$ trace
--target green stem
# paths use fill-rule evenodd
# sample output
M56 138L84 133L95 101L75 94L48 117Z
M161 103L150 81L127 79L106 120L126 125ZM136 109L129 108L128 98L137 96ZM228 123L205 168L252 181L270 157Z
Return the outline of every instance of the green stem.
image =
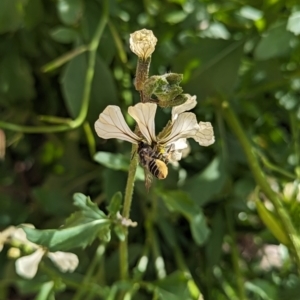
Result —
M277 194L272 190L259 164L255 151L252 146L245 134L243 130L239 120L227 101L223 101L222 103L219 103L224 117L226 121L236 135L244 151L249 165L257 184L258 184L266 196L272 203L281 222L283 227L289 238L292 252L293 252L298 271L300 274L300 242L298 237L297 232L292 223L290 218Z
M176 262L179 269L187 276L188 280L188 286L190 294L192 298L192 299L199 300L204 299L202 294L197 285L190 271L185 262L183 254L179 246L177 244L173 249L175 257Z
M294 154L296 157L296 164L295 162L296 168L296 175L299 181L300 177L300 169L299 162L300 164L299 149L299 121L298 121L295 113L294 112L290 112L290 120L292 135L294 150Z
M53 126L31 126L19 125L2 121L0 121L0 128L18 132L35 134L33 133L45 133L60 132L67 131L71 129L70 126L65 124Z
M132 152L131 156L132 156L131 162L129 167L128 176L125 192L123 208L122 216L126 219L128 219L130 215L130 211L134 186L135 176L138 163L138 161L136 153L136 145L132 145ZM120 257L120 277L124 280L128 278L128 228L126 227L124 228L125 232L125 236L126 236L125 240L120 242L120 249L119 247L120 253L119 252Z
M82 278L84 281L83 276L76 276L74 280L72 276L66 274L62 274L58 272L58 271L44 263L41 263L39 266L53 281L58 280L63 282L67 286L76 290L84 289L91 290L100 297L102 297L105 295L103 291L103 287L100 287L99 285L89 282L87 282L83 284L77 279Z
M284 176L293 180L295 180L295 175L273 164L261 153L259 153L260 158L263 164L270 170L278 173Z
M88 285L88 283L92 281L91 279L102 258L105 251L105 247L104 245L100 245L97 249L95 254L93 258L85 275L84 279L82 283L83 287L78 289L77 292L73 298L73 300L87 299L88 298L90 294L94 294L94 290L92 290L89 288L83 288ZM86 293L87 295L84 294Z
M123 47L123 43L119 35L117 30L114 25L113 22L109 21L108 23L109 27L110 30L115 42L115 44L117 48L120 59L124 64L127 63L127 56L125 51Z
M145 80L148 78L150 65L151 61L151 56L145 60L141 58L138 58L137 66L136 70L135 87L137 91L143 91ZM143 99L142 100L143 102Z
M151 221L148 227L148 236L151 241L152 249L152 253L157 276L158 279L162 279L166 277L166 274L165 263L161 253L158 241L157 235L153 227L153 225Z
M241 273L239 265L239 258L238 251L236 243L236 238L233 224L232 223L232 216L228 208L225 209L226 216L226 220L228 232L230 236L230 241L231 255L233 267L235 275L236 283L238 291L239 299L242 300L247 300L246 292L245 291L242 273Z
M82 45L77 48L70 51L71 52L66 53L60 57L48 63L42 67L42 72L46 72L45 73L53 70L61 66L67 62L71 60L77 56L85 52L90 49L85 45Z
M94 73L97 50L103 32L108 20L108 1L106 0L103 5L103 14L96 29L95 33L89 46L87 47L89 51L88 60L88 65L86 73L84 89L83 94L83 98L80 111L78 116L75 120L70 120L66 119L66 124L62 124L53 126L26 126L0 121L0 128L6 129L8 130L26 133L44 133L61 132L66 131L77 128L82 125L86 118L88 110L91 90ZM52 116L53 120L56 118Z
M90 96L95 69L95 65L98 46L105 27L108 21L108 2L107 0L103 2L103 13L89 47L89 51L90 51L88 59L88 64L85 81L82 104L80 112L78 116L75 120L71 122L73 128L79 127L85 120L88 111L89 103Z
M89 122L85 121L83 125L83 128L86 136L89 152L92 160L96 152L96 144L94 136L90 125Z

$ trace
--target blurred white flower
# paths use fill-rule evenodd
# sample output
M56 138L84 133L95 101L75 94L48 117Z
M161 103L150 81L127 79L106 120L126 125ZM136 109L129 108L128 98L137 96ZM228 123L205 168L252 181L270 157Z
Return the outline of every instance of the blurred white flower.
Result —
M47 255L58 268L63 272L72 272L77 268L79 261L77 255L74 254L69 252L55 251L57 252L49 252Z
M151 56L152 53L154 52L157 41L157 38L156 38L151 30L143 29L141 30L133 32L135 33L130 34L130 38L129 43L130 41L130 47L131 51L137 55L140 58L144 60Z
M38 268L40 262L46 251L42 248L38 248L36 251L29 255L24 256L17 259L15 263L16 269L17 274L25 278L31 279L32 278L36 275Z
M283 246L281 245L265 245L262 249L262 258L260 263L260 267L265 270L268 270L274 267L277 268L281 268L283 264L282 250Z
M9 226L11 227L6 228L4 231L0 232L0 253L2 250L4 245L11 236L16 230L17 228L13 226Z
M16 228L14 232L12 233L11 237L12 241L28 246L32 248L33 249L37 249L39 246L37 244L33 243L27 239L27 237L25 231L24 232L23 228ZM30 224L23 224L21 225L27 227L31 228L35 228L34 225Z
M21 228L11 226L6 229L0 233L0 252L2 249L5 242L9 241L13 244L17 244L32 248L31 249L35 251L29 255L24 256L17 259L15 263L16 269L17 274L25 278L32 278L36 275L38 268L39 264L44 256L49 257L54 264L63 272L73 272L78 265L79 261L77 255L69 252L55 251L57 252L50 252L46 249L28 240L25 231ZM11 252L9 257L18 257L16 250L19 248L13 247L14 251L14 256ZM24 226L34 228L33 224L21 224Z
M214 143L214 136L212 124L208 122L202 122L198 123L195 114L190 112L185 111L192 108L196 105L196 98L194 95L185 103L172 109L172 119L163 130L161 133L156 136L154 119L156 113L157 105L153 103L139 103L128 108L128 113L136 122L143 137L140 137L133 133L126 123L119 107L111 105L106 107L106 109L99 115L99 119L95 123L95 129L99 137L106 139L115 138L131 142L137 144L143 141L151 146L156 145L161 149L172 149L172 159L176 161L181 159L181 152L188 147L186 140L188 138L192 138L202 146L208 146Z
M0 233L0 250L2 249L3 245L8 239L14 244L18 244L26 246L31 248L34 252L29 255L24 256L17 259L15 263L16 269L17 274L23 277L28 279L32 278L36 275L38 268L39 264L44 256L49 257L56 266L63 272L73 272L78 265L79 261L77 255L69 252L63 252L59 251L55 252L50 252L45 248L32 242L27 239L26 234L23 228L9 227L4 231ZM34 228L34 226L30 224L22 224L23 226L32 227Z

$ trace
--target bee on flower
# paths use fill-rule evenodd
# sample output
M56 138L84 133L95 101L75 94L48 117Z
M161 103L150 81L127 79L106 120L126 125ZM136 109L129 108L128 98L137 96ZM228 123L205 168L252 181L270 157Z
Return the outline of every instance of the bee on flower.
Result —
M140 163L145 171L145 184L147 189L151 186L152 175L159 179L165 179L168 174L167 164L170 162L176 162L181 160L183 151L188 148L187 139L192 138L202 146L209 146L215 142L212 124L208 122L198 122L194 113L186 112L196 106L196 96L187 95L189 99L183 104L172 108L172 118L157 136L155 132L155 125L154 121L157 107L156 103L139 103L128 108L128 113L136 122L141 135L135 134L129 127L125 121L120 109L118 106L110 105L99 115L99 119L95 123L95 129L98 136L104 139L114 138L127 141L132 143L138 145L138 154Z

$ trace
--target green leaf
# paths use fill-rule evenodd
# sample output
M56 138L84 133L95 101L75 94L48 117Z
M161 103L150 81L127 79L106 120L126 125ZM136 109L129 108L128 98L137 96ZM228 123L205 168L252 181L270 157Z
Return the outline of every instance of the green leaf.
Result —
M292 33L287 31L285 22L279 22L270 27L270 28L260 40L256 48L255 47L254 55L257 60L264 60L281 57L285 56L289 54L291 50L290 43L291 39L294 37Z
M24 22L26 26L27 27L25 28L32 29L43 21L45 16L45 12L42 0L29 0L31 1L27 1L27 3L25 7Z
M84 82L86 70L86 58L85 54L81 54L70 61L66 66L61 75L60 81L62 90L67 108L71 116L75 117L79 114L81 106L83 94Z
M111 216L112 215L116 215L120 210L122 206L122 193L120 192L116 192L118 193L115 193L111 199L111 200L107 208L107 209Z
M61 43L65 43L66 44L71 43L75 41L77 37L77 33L75 30L67 28L62 26L59 26L55 28L50 32L51 37L56 41Z
M206 241L210 234L210 230L207 226L206 221L206 219L202 211L197 214L191 219L190 220L190 227L192 235L194 240L197 245L203 245Z
M75 193L73 197L74 202L73 202L75 206L77 206L81 211L81 212L90 217L93 218L97 219L98 218L105 218L106 216L98 207L97 205L90 200L90 198L81 193Z
M199 39L179 54L173 62L172 71L180 73L184 72L183 76L185 84L183 89L193 96L193 94L197 95L198 99L203 99L221 94L227 95L232 93L238 78L238 73L240 66L240 62L243 52L243 41L236 42L211 39Z
M208 269L212 269L216 264L218 264L221 257L223 240L225 233L226 225L224 219L225 221L224 215L221 209L218 209L214 215L212 220L211 227L211 232L210 237L207 242L205 249L205 255L207 259L207 265Z
M165 21L171 24L176 24L181 22L187 17L187 13L181 10L177 10L179 11L174 11L169 13L165 15Z
M98 209L97 205L90 201L89 197L79 193L74 195L74 204L81 210L74 213L66 220L66 225L59 229L38 230L26 227L23 228L26 233L28 239L33 242L48 248L51 251L64 251L80 247L84 248L93 242L98 237L107 242L110 238L109 226L111 222L105 215L103 212Z
M285 245L289 245L290 243L287 234L281 224L279 219L270 211L266 208L264 204L259 200L257 200L256 203L257 212L264 223L276 238L280 242Z
M0 3L0 34L11 31L16 31L19 27L21 24L23 16L23 7L24 1L22 0L1 0Z
M116 154L108 152L97 152L94 157L94 160L99 163L110 169L117 170L128 171L130 162L130 158L129 157L122 154Z
M155 286L157 286L156 290L158 294L159 298L157 299L166 300L191 300L189 293L188 285L188 281L184 273L179 271L173 273L165 278L155 282Z
M254 280L246 282L245 285L246 289L251 292L260 297L260 299L265 300L271 300L278 299L277 296L278 292L277 288L273 283L272 285L269 281L261 279L254 279Z
M34 81L31 68L27 61L21 57L16 54L7 52L9 53L1 59L0 64L0 94L2 93L6 95L13 102L22 102L25 100L31 100L35 96Z
M224 39L226 40L230 38L230 33L227 29L222 23L218 22L214 21L216 22L211 23L207 29L201 32L201 36L216 39Z
M90 220L85 223L75 225L71 227L58 229L54 229L42 230L27 228L25 227L23 228L26 233L28 239L33 242L48 248L51 251L65 251L79 247L84 248L91 244L97 237L101 229L106 226L110 221L107 219L99 219L97 220ZM73 218L78 217L76 213L75 213Z
M94 160L99 163L110 169L115 170L128 171L130 163L130 159L129 156L126 156L122 154L116 154L108 152L97 152L94 156ZM135 178L142 181L144 180L144 171L141 166L138 166Z
M67 108L72 117L77 117L81 109L87 66L87 58L86 54L81 54L69 62L63 71L60 78L61 86ZM115 84L111 73L106 64L98 57L96 60L95 71L90 98L90 104L87 118L92 124L98 119L99 115L104 109L108 105L118 104Z
M293 12L289 17L287 25L287 30L295 34L295 35L299 35L300 33L300 11L295 11L297 12Z
M67 25L71 25L77 23L80 19L83 13L83 4L81 0L58 0L57 3L57 8L61 21Z
M176 236L174 233L174 230L170 223L163 218L162 217L157 220L157 224L159 228L160 232L164 239L167 244L172 248L173 248L177 245Z
M32 192L36 202L39 206L41 210L50 216L55 216L64 217L73 211L73 209L74 209L67 196L59 190L58 189L45 186L40 186L33 189Z
M246 6L248 5L244 6L243 6L240 11L240 15L245 18L251 20L255 21L261 19L263 15L263 13L262 11L250 6Z
M176 191L168 191L158 192L164 201L166 205L171 211L175 211L181 213L189 222L192 235L197 245L202 245L206 240L209 235L210 231L206 224L205 218L202 211L191 199L188 194L182 191L178 190Z
M224 167L222 160L217 156L202 172L186 181L182 188L182 189L186 191L193 201L201 206L205 205L208 202L216 195L220 193L222 190L226 180L226 175Z
M119 224L116 224L113 229L114 229L114 231L116 235L119 239L121 241L125 241L126 236L126 232L125 227Z

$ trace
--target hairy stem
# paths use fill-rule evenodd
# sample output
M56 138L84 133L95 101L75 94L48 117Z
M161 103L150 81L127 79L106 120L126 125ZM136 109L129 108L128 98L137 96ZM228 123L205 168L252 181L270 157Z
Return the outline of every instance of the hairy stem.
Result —
M122 216L127 219L128 219L130 215L130 211L134 186L135 175L138 163L138 161L136 153L136 145L132 145L132 152L131 156L132 156L131 162L129 167L128 176L125 192L123 208ZM125 227L125 233L126 237L125 240L120 242L120 275L121 279L127 279L128 277L128 229L129 228Z

